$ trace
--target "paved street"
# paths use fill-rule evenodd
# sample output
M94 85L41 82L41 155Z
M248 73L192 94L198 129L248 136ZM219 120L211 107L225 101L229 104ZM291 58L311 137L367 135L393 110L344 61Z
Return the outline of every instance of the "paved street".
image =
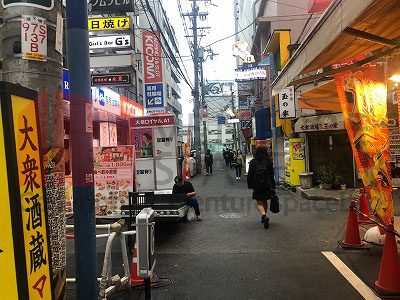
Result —
M284 191L279 191L282 209L281 213L269 216L271 220L271 227L266 231L261 224L244 177L241 181L236 182L234 170L226 170L222 165L222 161L217 160L213 176L207 177L203 176L193 179L193 183L198 192L204 218L202 222L193 221L187 224L158 225L156 238L157 248L157 259L156 272L158 276L170 278L172 284L165 288L155 290L154 295L159 299L340 299L363 299L320 252L336 248L336 241L342 237L347 213L346 204L341 211L339 202L319 202L304 200L292 193Z
M204 176L194 178L192 182L197 190L203 216L203 222L175 223L162 223L156 227L156 243L157 261L155 272L161 279L162 286L153 290L153 299L338 299L363 299L360 295L320 252L337 249L337 240L342 238L346 221L348 205L344 202L332 201L314 201L302 199L293 193L282 190L278 191L281 203L281 212L275 215L269 214L271 221L270 229L266 230L262 226L244 176L241 181L236 181L234 170L226 169L217 158L214 175L208 177ZM139 289L128 293L124 292L118 293L114 299L144 299L144 294ZM103 241L98 241L98 262L101 264L105 247ZM114 265L117 269L120 256L117 252L118 247L114 247ZM72 243L70 243L69 277L72 273ZM69 286L70 298L72 299L71 286Z

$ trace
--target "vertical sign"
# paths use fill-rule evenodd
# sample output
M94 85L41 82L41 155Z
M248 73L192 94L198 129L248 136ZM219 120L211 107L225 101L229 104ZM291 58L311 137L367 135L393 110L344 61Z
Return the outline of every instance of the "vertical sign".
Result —
M22 58L28 60L47 61L47 30L46 19L35 16L23 15L21 23L21 46Z
M157 31L156 33L144 31L142 34L143 49L144 79L145 101L145 105L146 109L150 109L161 108L165 106L164 100L163 89L162 62L162 57L161 45L159 41L159 34Z
M289 86L281 91L279 94L279 118L282 119L296 118L295 101L295 97L294 86Z
M0 138L0 175L2 179L0 185L0 212L2 235L0 242L0 287L4 299L53 299L52 292L51 257L49 248L47 208L44 195L43 168L40 151L38 121L35 100L36 96L35 92L16 85L0 82L1 107Z
M109 123L109 145L112 146L117 146L117 125L114 123Z
M99 133L100 139L100 145L101 147L105 147L110 146L110 138L109 123L107 122L100 122L99 126L100 128L100 135Z

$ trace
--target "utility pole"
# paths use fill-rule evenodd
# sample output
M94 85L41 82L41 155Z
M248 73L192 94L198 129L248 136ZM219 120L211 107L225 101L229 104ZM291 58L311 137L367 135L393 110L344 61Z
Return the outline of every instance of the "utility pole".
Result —
M65 299L66 258L65 221L65 188L64 184L65 170L63 155L64 151L64 133L63 110L62 54L55 50L57 16L62 16L62 1L55 1L52 9L49 5L44 9L27 5L24 1L19 1L15 5L3 8L0 3L3 23L0 38L0 51L2 62L1 72L2 80L26 87L38 92L38 111L40 126L41 153L50 160L44 163L51 162L52 168L44 167L44 173L45 181L44 190L46 194L50 243L52 268L54 277L47 279L53 281L53 293L56 299ZM42 61L22 59L22 47L21 24L23 15L39 17L45 19L47 34L46 38L47 44L47 54ZM26 39L26 43L35 41ZM59 155L54 156L55 152Z
M193 0L192 9L192 18L193 40L194 64L194 136L196 155L196 173L201 174L202 167L201 158L201 150L200 117L200 109L199 78L199 53L197 33L197 20L199 9L197 5L196 0Z
M72 149L72 169L73 179L75 254L76 280L76 291L77 299L93 300L97 298L96 240L95 235L95 209L93 167L93 147L92 106L90 78L89 47L88 25L87 0L67 0L67 6L69 78L70 84L71 139Z
M199 58L200 60L200 75L201 73L200 80L201 97L202 103L202 108L207 107L207 104L205 100L205 96L204 77L203 69L204 55L204 50L202 47L201 49L199 49L200 54L201 54ZM208 148L207 131L207 121L205 120L203 120L203 138L204 152L206 152Z
M237 141L237 136L236 123L233 123L233 145L235 146L232 146L237 148L235 149L239 149ZM231 97L231 101L232 111L235 115L236 114L234 100L233 84L231 84L230 87Z

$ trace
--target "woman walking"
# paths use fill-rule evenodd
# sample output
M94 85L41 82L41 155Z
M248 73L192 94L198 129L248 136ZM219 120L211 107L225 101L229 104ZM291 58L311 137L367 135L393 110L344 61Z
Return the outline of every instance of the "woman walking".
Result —
M255 158L250 162L247 180L249 189L253 189L253 193L252 198L257 201L257 208L261 216L261 221L264 225L265 229L269 228L269 219L266 214L268 209L268 205L267 200L273 196L275 192L276 186L274 178L274 173L272 160L266 148L265 147L261 147L256 150Z
M234 160L235 164L234 164L236 172L236 180L240 180L241 178L242 170L244 163L244 159L241 150L239 149L236 154Z

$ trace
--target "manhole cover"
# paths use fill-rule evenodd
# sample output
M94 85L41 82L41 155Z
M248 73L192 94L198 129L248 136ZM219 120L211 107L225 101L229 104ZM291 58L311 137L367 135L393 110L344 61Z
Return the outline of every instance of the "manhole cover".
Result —
M224 213L226 214L221 214L220 217L228 219L236 219L246 217L246 214L242 213Z

